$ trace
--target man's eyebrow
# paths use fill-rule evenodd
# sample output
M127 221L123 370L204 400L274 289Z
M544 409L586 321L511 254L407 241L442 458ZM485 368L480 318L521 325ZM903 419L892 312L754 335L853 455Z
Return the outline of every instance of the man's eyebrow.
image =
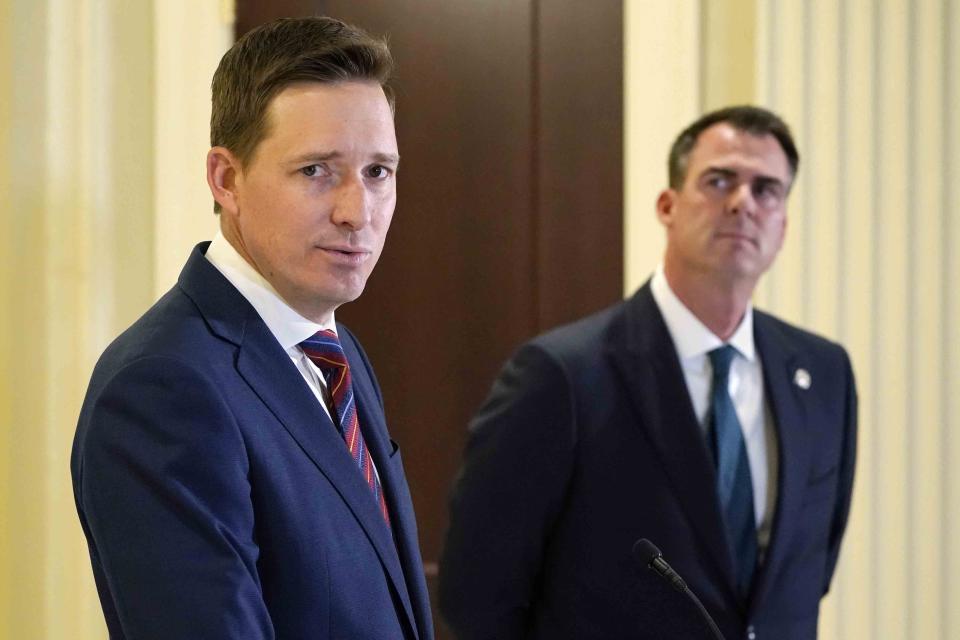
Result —
M727 177L734 177L739 174L736 170L725 167L720 167L715 166L711 167L707 167L701 174L701 177L713 174L718 174ZM760 174L755 177L755 180L765 183L773 183L786 188L786 183L778 177L765 174Z
M724 167L711 166L702 171L700 175L703 176L710 174L718 174L730 177L738 175L735 170Z
M774 185L784 190L788 190L789 186L785 182L776 176L760 175L756 177L755 182L760 185Z
M339 152L333 151L331 152L309 152L293 157L287 162L290 164L298 164L308 162L323 162L339 158L341 155Z
M337 151L329 152L308 152L294 157L289 160L287 164L318 163L339 159L344 155ZM380 164L399 165L400 155L391 153L379 153L372 154L372 161Z
M387 153L375 153L373 156L373 160L378 163L385 164L394 165L398 165L401 157L397 154Z

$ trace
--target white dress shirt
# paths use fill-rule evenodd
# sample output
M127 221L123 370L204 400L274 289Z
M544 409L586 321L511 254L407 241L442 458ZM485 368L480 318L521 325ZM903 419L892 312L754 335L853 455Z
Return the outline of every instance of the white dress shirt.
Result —
M729 391L742 429L750 467L753 490L755 519L761 559L767 547L775 508L778 464L775 426L764 396L762 363L755 348L753 333L753 308L748 305L741 323L727 342L736 349L729 376ZM712 368L708 355L710 351L725 344L700 321L680 300L669 286L661 265L656 269L651 282L651 291L675 346L695 414L705 438L709 432L708 417L712 378Z
M266 325L296 366L328 416L331 402L323 375L298 345L322 329L337 330L332 312L328 323L318 324L305 318L285 302L268 281L250 265L218 231L206 253L206 257L255 309Z

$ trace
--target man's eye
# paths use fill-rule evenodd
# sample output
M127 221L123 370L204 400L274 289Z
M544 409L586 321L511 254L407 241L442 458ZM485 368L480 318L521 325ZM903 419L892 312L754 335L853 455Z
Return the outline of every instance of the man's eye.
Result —
M320 165L315 164L300 168L300 172L307 177L313 177L317 176L320 172Z
M767 183L759 185L756 191L756 197L763 200L766 203L777 203L782 197L782 193L780 188L774 183Z
M368 173L369 177L376 178L385 178L390 175L390 171L387 167L380 165L374 165L368 169Z
M708 185L712 187L720 189L724 189L729 185L730 181L727 176L717 175L718 176L711 177L708 181Z

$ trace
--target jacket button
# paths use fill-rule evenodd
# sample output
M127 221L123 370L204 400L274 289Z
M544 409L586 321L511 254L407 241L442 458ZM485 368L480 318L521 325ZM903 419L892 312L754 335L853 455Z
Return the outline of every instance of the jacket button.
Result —
M756 640L756 634L755 629L753 625L748 625L746 632L746 636L747 640Z

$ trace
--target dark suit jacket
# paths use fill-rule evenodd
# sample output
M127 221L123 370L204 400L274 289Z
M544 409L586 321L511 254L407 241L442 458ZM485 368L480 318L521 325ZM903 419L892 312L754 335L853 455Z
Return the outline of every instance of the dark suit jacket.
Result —
M251 305L204 257L205 244L194 250L175 287L106 350L94 371L79 420L72 459L75 498L111 638L222 639L310 638L430 640L432 629L413 510L397 446L390 440L384 419L380 392L368 360L353 336L341 325L338 332L350 366L361 426L382 481L392 521L391 531L339 434L289 358Z
M850 364L843 348L755 311L755 341L763 363L766 396L776 423L779 442L778 500L768 557L756 576L748 602L735 595L732 558L726 546L710 454L695 417L674 346L647 284L631 299L591 317L547 333L521 348L506 366L471 427L462 470L452 495L450 528L441 565L440 608L460 639L711 638L692 603L630 557L636 539L651 539L707 607L728 640L750 637L786 640L815 638L819 601L830 584L849 510L855 453L856 397ZM805 390L793 382L800 368L810 373L811 385Z

